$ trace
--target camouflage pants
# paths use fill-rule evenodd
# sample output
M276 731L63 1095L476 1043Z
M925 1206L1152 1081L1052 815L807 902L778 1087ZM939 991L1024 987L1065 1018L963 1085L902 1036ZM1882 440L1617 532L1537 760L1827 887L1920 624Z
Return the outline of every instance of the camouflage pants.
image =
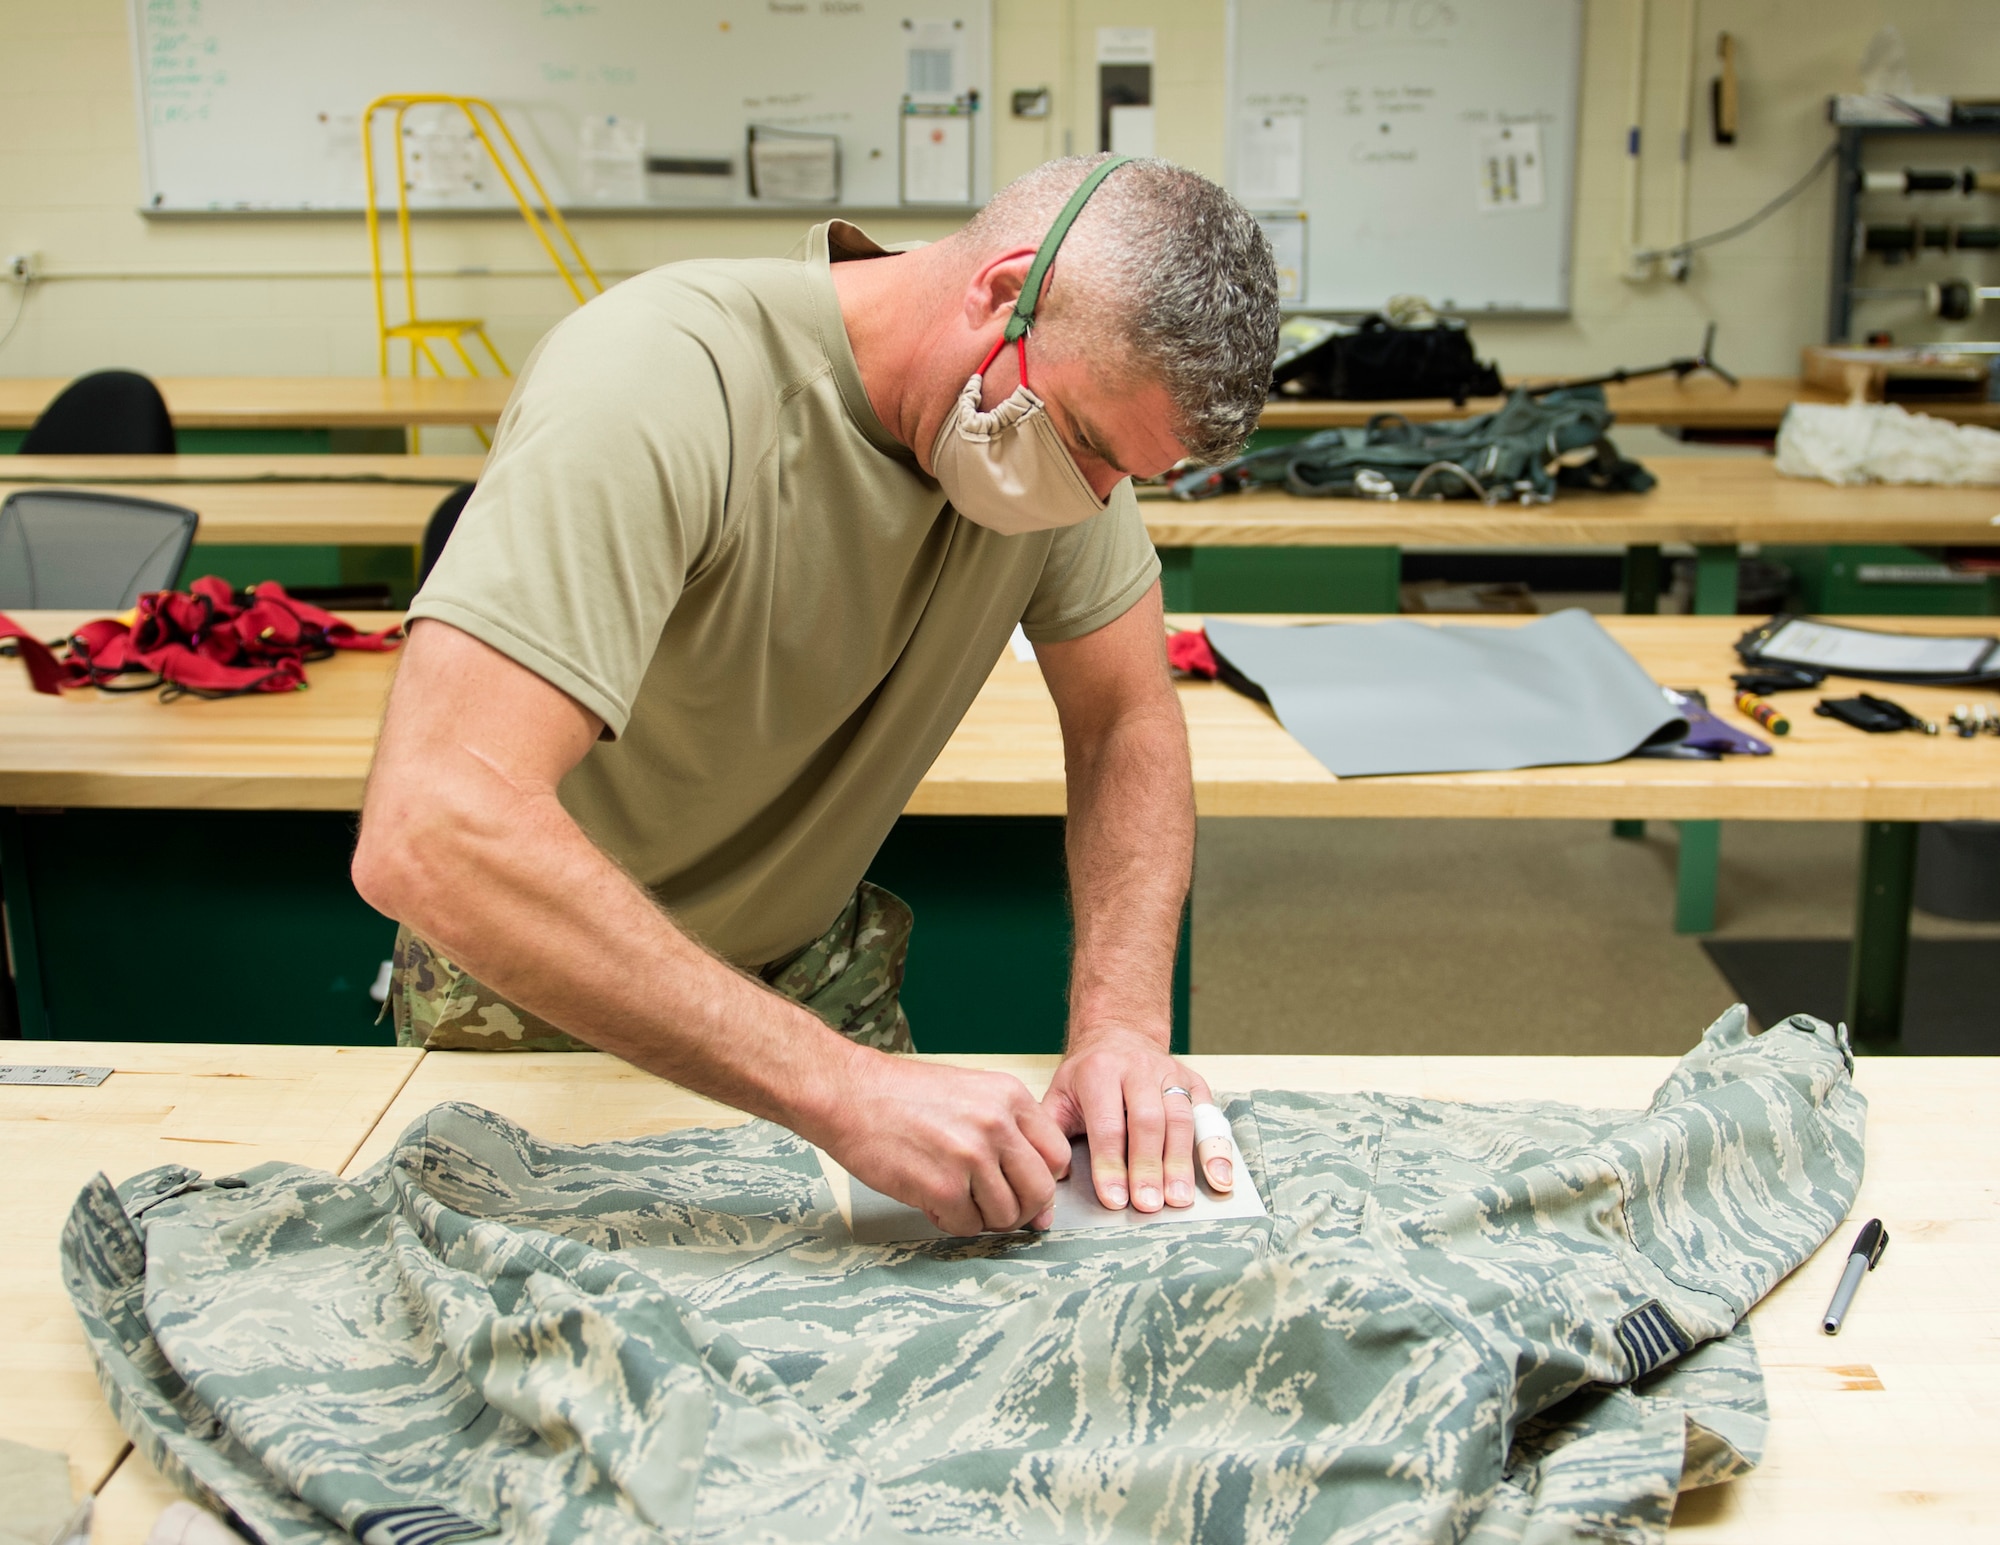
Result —
M863 1045L890 1052L914 1050L910 1029L899 1000L913 920L911 909L892 893L863 881L826 932L797 952L765 966L757 975L775 991L800 1004L838 1032ZM398 1044L433 1050L554 1051L593 1049L483 985L406 927L398 927L389 999Z

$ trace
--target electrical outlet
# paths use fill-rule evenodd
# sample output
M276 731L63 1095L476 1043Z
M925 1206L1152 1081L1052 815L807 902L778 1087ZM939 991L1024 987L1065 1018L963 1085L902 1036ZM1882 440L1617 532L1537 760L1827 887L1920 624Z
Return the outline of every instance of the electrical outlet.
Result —
M0 275L6 282L19 285L28 285L40 276L40 254L33 252L20 252L8 256L5 261L4 270L0 270Z

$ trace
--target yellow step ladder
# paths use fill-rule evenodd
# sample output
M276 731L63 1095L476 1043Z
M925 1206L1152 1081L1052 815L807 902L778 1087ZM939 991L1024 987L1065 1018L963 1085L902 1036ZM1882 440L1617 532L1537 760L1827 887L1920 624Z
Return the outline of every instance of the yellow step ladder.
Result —
M417 305L409 197L412 184L406 151L405 117L413 107L438 107L459 112L513 198L518 211L579 306L605 289L516 139L493 104L481 98L438 93L382 95L369 103L362 116L362 151L366 188L366 217L378 334L379 369L385 378L392 373L392 344L406 344L410 376L420 376L425 361L438 376L450 375L438 347L446 347L472 377L484 374L466 342L474 339L501 376L512 373L478 318L423 318ZM391 113L397 188L396 229L404 291L404 321L391 322L383 260L373 132L378 113ZM411 450L418 450L420 429L411 427ZM490 439L480 427L482 444Z

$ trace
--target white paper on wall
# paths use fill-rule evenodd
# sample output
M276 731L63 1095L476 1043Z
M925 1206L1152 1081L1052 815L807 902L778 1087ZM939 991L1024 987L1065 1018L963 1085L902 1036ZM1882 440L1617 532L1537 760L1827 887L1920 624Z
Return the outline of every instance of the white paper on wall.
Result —
M1240 116L1236 152L1236 185L1233 190L1239 200L1249 205L1300 202L1303 196L1304 114L1294 110L1278 112L1251 112Z

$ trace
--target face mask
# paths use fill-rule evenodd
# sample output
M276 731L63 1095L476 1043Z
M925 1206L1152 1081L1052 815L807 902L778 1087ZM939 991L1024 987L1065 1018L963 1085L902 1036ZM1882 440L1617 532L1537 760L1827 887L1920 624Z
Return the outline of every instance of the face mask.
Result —
M1029 388L1025 344L1048 268L1076 216L1103 179L1129 157L1113 157L1094 169L1072 196L1039 247L1003 336L969 380L942 424L932 447L932 471L958 513L980 525L1007 535L1075 525L1105 509L1062 442L1042 400ZM990 412L981 410L984 373L1010 341L1016 345L1021 384Z

